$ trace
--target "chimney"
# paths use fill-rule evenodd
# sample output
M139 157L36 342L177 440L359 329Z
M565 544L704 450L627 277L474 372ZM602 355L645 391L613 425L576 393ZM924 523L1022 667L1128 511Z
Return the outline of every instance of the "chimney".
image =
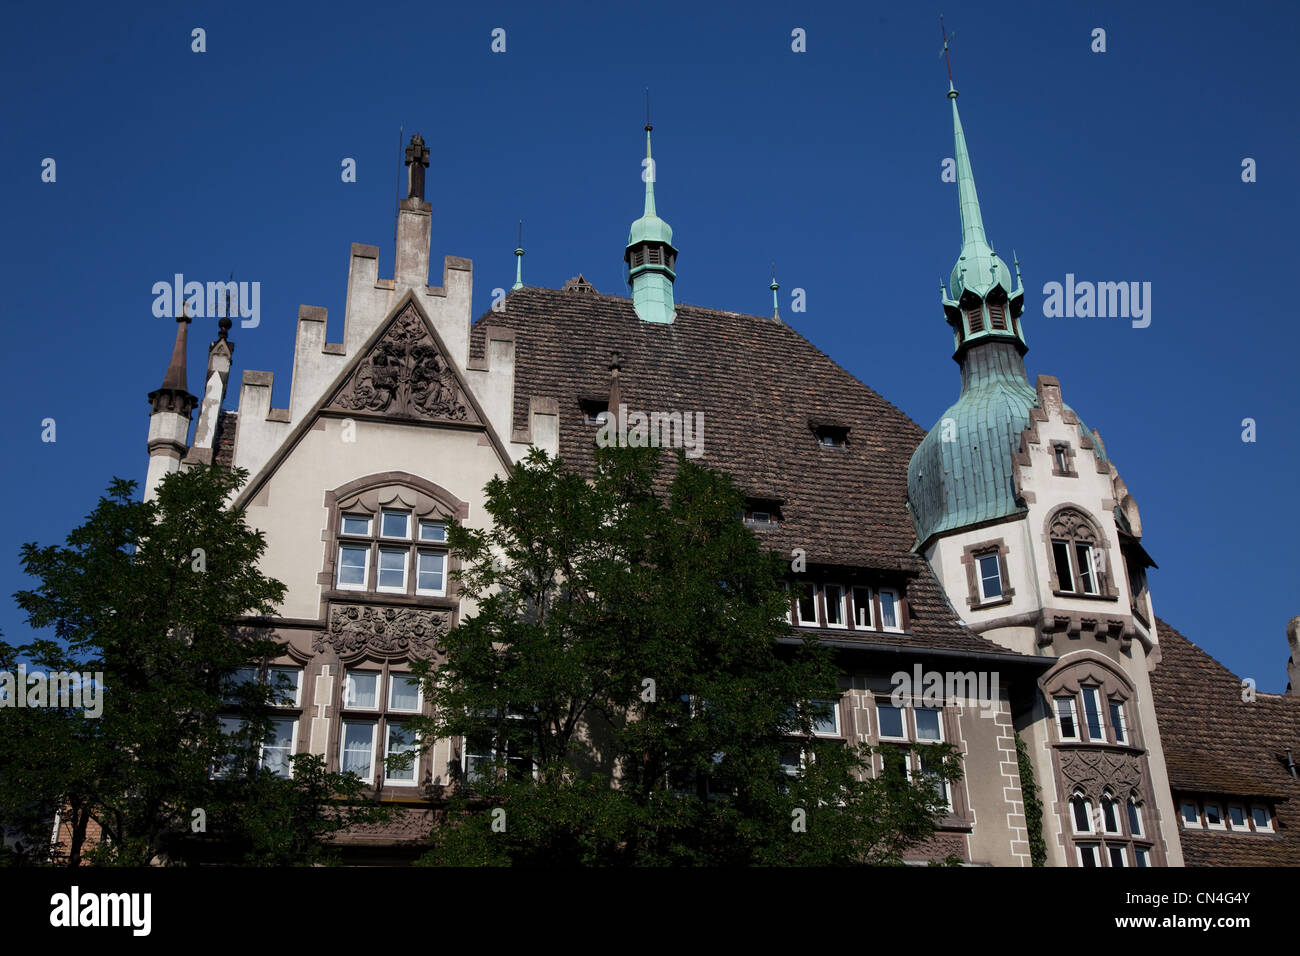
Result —
M1300 616L1291 618L1287 626L1286 631L1290 652L1287 669L1288 673L1288 682L1287 694L1300 697Z

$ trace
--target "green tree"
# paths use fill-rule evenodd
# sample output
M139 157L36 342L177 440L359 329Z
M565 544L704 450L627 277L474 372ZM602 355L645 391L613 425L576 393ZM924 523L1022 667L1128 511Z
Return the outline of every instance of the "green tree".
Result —
M167 476L152 502L134 500L134 484L117 478L84 523L69 534L65 546L22 546L24 570L41 583L15 595L33 628L54 633L16 649L0 641L0 666L11 671L20 657L33 670L92 674L102 696L102 715L94 718L75 708L0 709L0 820L28 833L31 845L45 848L38 826L57 808L72 834L66 862L141 865L173 858L192 838L197 809L210 823L209 834L275 863L304 850L296 835L277 832L304 819L304 800L318 808L348 782L311 772L304 780L284 781L256 768L258 746L269 730L268 704L276 689L257 682L238 682L235 674L281 652L262 628L236 622L273 613L286 589L257 568L266 542L227 503L246 477L246 472L201 467ZM245 730L223 735L221 714L241 713ZM93 820L104 838L89 847L86 834ZM332 822L312 832L325 837ZM214 780L213 768L225 768L225 775Z
M941 812L933 786L909 780L890 750L880 777L871 774L872 749L814 737L815 702L838 698L836 663L830 650L811 637L789 644L782 562L738 520L744 501L727 477L678 457L671 481L660 478L656 450L601 449L590 481L536 450L506 478L493 479L485 490L490 529L449 528L449 545L461 558L463 592L477 602L477 611L445 637L440 661L415 664L437 715L417 722L422 741L464 737L469 773L451 806L451 825L435 829L428 863L542 865L589 864L684 865L899 863L903 852L931 835ZM957 770L948 747L929 751L937 779L955 779Z

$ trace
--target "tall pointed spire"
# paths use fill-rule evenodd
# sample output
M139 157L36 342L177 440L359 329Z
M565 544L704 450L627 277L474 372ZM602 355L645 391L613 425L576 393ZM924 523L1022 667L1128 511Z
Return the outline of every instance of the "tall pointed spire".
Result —
M522 278L522 259L525 253L522 244L522 219L519 223L518 244L514 252L517 262L516 281L512 287L512 291L523 287Z
M1027 350L1019 322L1023 307L1023 289L1018 281L1013 283L1010 270L988 242L975 183L969 151L957 104L958 93L953 82L948 54L949 37L944 29L943 55L948 63L949 86L947 96L951 102L957 187L962 241L959 257L953 268L947 289L942 294L942 302L948 322L953 328L957 359L969 347L983 341L1006 341L1015 344L1022 355Z
M624 257L628 270L628 281L632 291L633 304L638 316L644 321L663 324L672 323L676 317L673 288L677 250L672 244L673 234L671 226L657 215L654 190L657 174L651 148L651 132L653 128L649 121L648 94L647 90L646 157L642 164L642 178L645 183L645 200L643 216L632 223Z
M172 354L161 385L158 389L148 395L153 412L164 411L178 411L187 416L198 400L187 389L187 363L188 327L192 320L183 303L182 313L177 319L177 330Z

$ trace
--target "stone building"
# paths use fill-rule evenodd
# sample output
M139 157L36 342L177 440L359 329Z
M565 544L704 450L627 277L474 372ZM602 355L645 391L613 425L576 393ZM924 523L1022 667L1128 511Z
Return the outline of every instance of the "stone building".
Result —
M1058 866L1174 866L1215 860L1180 824L1183 800L1220 800L1237 860L1287 861L1285 801L1295 786L1265 759L1298 729L1289 697L1251 710L1261 736L1251 768L1219 778L1198 771L1195 707L1169 683L1196 680L1225 708L1232 677L1154 616L1140 514L1099 436L1066 404L1057 378L1026 379L1022 284L987 241L954 89L950 89L963 246L941 300L961 375L959 398L928 433L779 319L676 304L677 251L671 227L657 213L653 176L624 252L631 297L602 294L580 275L557 290L515 284L497 308L473 320L471 262L447 255L438 286L429 284L432 205L423 198L428 151L416 136L407 151L409 194L399 205L393 277L381 278L378 248L353 244L342 327L329 342L325 309L300 306L288 406L272 408L272 374L243 371L236 412L223 409L233 350L226 321L210 349L202 400L187 392L184 313L163 385L151 395L147 496L167 472L201 461L247 468L252 478L233 503L267 538L263 571L288 585L286 600L271 625L286 651L272 666L296 687L264 748L263 763L279 768L293 751L324 754L331 768L353 770L410 813L396 829L357 838L387 860L430 823L426 788L445 787L480 755L464 740L441 740L404 773L384 774L384 755L411 747L402 721L425 707L408 665L475 608L458 594L444 532L448 518L483 527L483 486L536 447L590 470L597 431L609 416L651 415L701 463L730 473L747 496L745 523L771 549L805 554L806 572L791 576L790 642L811 629L838 651L841 697L817 732L849 741L957 744L965 775L943 793L951 812L918 860L955 854L973 865L1031 865L1026 766L1041 794L1045 863Z

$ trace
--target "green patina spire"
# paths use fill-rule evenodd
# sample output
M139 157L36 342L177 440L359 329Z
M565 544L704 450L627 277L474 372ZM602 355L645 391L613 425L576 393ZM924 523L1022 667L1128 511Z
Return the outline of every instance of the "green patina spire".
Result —
M948 290L942 300L947 319L954 332L954 342L958 355L981 341L1008 341L1016 344L1022 354L1027 350L1019 320L1023 307L1023 289L1019 282L1013 284L1010 270L993 249L987 239L964 131L957 105L958 93L950 80L947 96L951 100L955 148L954 152L962 239L961 251L950 276Z
M770 286L773 296L773 319L780 321L778 298L777 294L779 289L779 285L776 279L775 272L775 267L773 262L772 267L772 280Z
M624 258L628 268L628 281L632 290L633 304L638 316L644 321L658 323L672 323L676 317L673 290L677 249L672 245L673 233L670 225L656 214L654 187L657 176L651 149L651 126L649 122L647 104L646 151L642 177L645 182L644 215L632 223Z
M522 245L522 220L520 220L519 225L518 244L514 252L517 260L516 281L512 287L512 291L517 290L523 287L522 278L522 258L525 254Z

